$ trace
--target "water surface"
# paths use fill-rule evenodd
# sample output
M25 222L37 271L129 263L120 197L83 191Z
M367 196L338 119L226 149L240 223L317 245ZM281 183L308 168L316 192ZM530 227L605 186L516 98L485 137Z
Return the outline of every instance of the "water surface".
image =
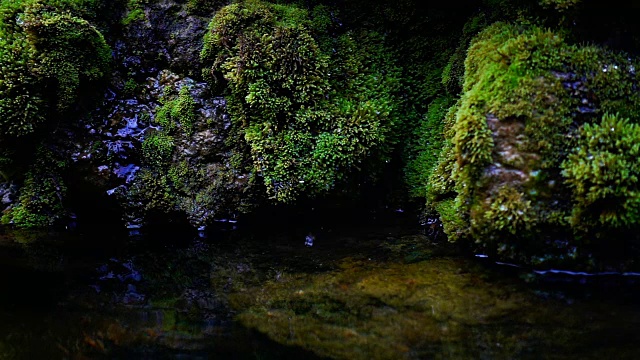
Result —
M633 359L640 357L640 311L637 282L629 277L579 277L540 275L520 269L491 266L489 260L463 256L449 244L431 240L410 221L394 219L351 224L347 226L268 229L260 228L210 232L206 239L187 232L165 232L134 237L105 230L61 233L14 232L4 228L0 237L0 359L42 359L161 358L200 359L219 358L264 359L334 358L339 359L492 359L513 358L536 359Z

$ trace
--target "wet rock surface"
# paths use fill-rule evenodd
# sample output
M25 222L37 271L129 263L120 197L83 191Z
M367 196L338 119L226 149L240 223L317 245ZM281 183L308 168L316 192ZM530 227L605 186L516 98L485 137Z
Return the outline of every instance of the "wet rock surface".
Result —
M199 76L200 52L202 45L202 39L208 23L208 18L189 13L185 4L174 1L160 1L142 5L144 15L125 26L122 36L114 45L114 56L117 64L123 67L122 73L141 79L152 76L163 68L168 68L187 76Z
M11 183L0 183L0 207L3 211L9 208L14 202L17 198L17 190L18 190L17 186Z
M211 92L207 84L200 80L200 54L203 36L214 6L210 4L165 0L159 1L130 2L121 10L122 20L110 30L108 41L113 51L113 65L111 77L102 101L88 109L88 114L76 121L61 124L54 132L65 135L52 137L46 145L60 162L65 162L64 179L69 186L68 196L61 196L66 218L58 222L67 228L103 222L120 223L136 235L150 218L179 223L189 223L196 229L203 229L215 220L235 218L247 186L248 174L230 168L230 158L233 154L226 143L231 123L224 98ZM174 101L183 88L188 89L188 96L193 103L195 112L189 131L172 132L156 121L157 114L167 102ZM169 155L162 153L168 166L154 169L143 150L145 141L156 134L168 134L173 148ZM0 206L5 210L14 206L19 195L13 183L0 186ZM158 201L154 196L163 193L175 193L171 199ZM106 214L102 220L96 212L96 203ZM173 113L182 116L182 110ZM165 178L171 172L171 181Z
M500 120L495 115L489 114L487 117L487 125L492 134L494 146L493 151L493 161L491 165L486 168L481 181L483 181L490 184L487 193L492 194L497 193L499 188L507 184L514 187L521 186L531 179L531 172L536 170L530 168L530 164L536 164L540 158L539 154L534 152L526 151L526 145L525 126L524 122L514 119L506 119Z
M218 175L223 170L226 174L230 155L224 142L230 126L230 119L227 113L225 99L211 95L206 84L189 78L183 78L167 70L162 70L153 77L147 78L136 97L127 98L110 90L106 94L104 104L88 118L76 132L70 132L76 143L71 159L78 167L85 168L86 178L90 183L118 203L124 214L125 225L135 233L144 223L149 195L137 193L132 195L132 187L147 186L137 181L140 171L151 168L142 155L143 142L152 134L162 131L163 127L155 119L163 103L172 99L185 87L194 104L196 113L192 133L179 132L172 135L175 146L172 157L166 160L171 163L185 167L183 177L193 173L192 179L200 174L201 182L191 184L180 199L159 211L187 211L192 222L196 228L211 222L218 209L228 205L221 193L217 203L208 202L203 204L194 198L199 191L205 191L206 178L213 179L223 176L218 182L230 196L235 194L232 188L243 188L247 174Z

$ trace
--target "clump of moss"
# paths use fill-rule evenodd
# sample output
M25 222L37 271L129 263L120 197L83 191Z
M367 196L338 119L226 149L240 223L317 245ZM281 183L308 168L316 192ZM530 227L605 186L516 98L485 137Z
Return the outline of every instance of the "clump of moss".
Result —
M225 0L188 0L186 9L189 13L201 15L205 15L210 14L216 9L228 4L231 1Z
M56 117L68 117L84 96L79 95L104 78L109 72L111 52L102 35L96 28L79 16L73 15L87 12L91 6L82 2L60 1L55 2L35 1L17 1L15 2L1 2L0 7L0 65L3 70L0 74L0 137L4 144L17 143L15 139L37 133Z
M146 16L143 9L143 6L148 3L148 0L128 0L127 4L127 8L124 16L121 21L122 25L126 26L134 22L145 20Z
M85 20L66 13L52 11L43 5L37 3L25 9L22 26L26 34L27 41L35 48L34 61L30 70L40 78L57 80L56 99L56 105L59 111L64 111L70 108L78 98L78 93L81 83L86 83L103 79L108 72L111 59L111 51L101 33Z
M140 214L145 215L157 213L170 213L177 211L176 206L176 195L168 177L160 175L156 169L145 168L140 170L131 186L126 193L125 211L126 215Z
M539 0L540 5L547 8L553 8L561 12L574 8L579 4L580 4L582 0Z
M171 158L174 148L174 142L172 137L162 132L154 132L154 133L146 137L142 145L142 149L143 159L148 163L156 167L163 167L171 162Z
M37 76L30 69L30 63L35 56L34 49L30 46L23 30L15 21L24 13L24 7L20 7L15 3L10 6L3 1L0 10L0 65L3 69L0 73L0 136L4 138L26 135L31 133L45 121L45 100Z
M580 129L577 145L562 164L563 175L572 191L574 205L571 215L571 222L574 227L582 229L601 226L607 228L635 228L640 221L640 164L637 159L640 154L640 125L632 123L628 119L605 113L600 123L586 124Z
M249 152L245 158L264 184L269 197L278 202L291 202L303 195L311 197L327 193L346 182L371 159L386 159L395 143L394 130L397 123L396 105L397 73L379 35L371 32L337 31L335 36L327 36L337 25L328 21L327 8L319 7L310 12L294 5L275 5L260 1L243 1L224 7L212 18L202 53L203 60L208 66L204 74L211 82L226 85L230 112L238 135L235 141L248 144Z
M455 51L450 57L442 72L441 83L449 94L456 95L462 90L464 79L464 64L466 57L467 50L472 39L483 29L488 26L488 21L486 13L481 13L470 18L464 25L459 41L458 46Z
M133 96L138 92L140 88L140 84L137 83L135 79L131 78L129 78L125 83L122 92L124 96L132 97Z
M478 219L478 221L486 220L479 226L490 228L492 232L507 232L513 235L525 232L536 226L535 222L538 218L531 212L532 208L532 204L522 192L512 187L505 185L499 189L491 200L487 211L483 212L484 219Z
M33 162L43 160L36 149L45 145L54 127L72 122L88 104L92 104L101 92L101 85L110 71L111 51L100 31L84 18L94 18L97 10L102 4L92 0L21 0L0 2L0 99L0 171L7 180L24 181L23 194L31 194L29 198L22 198L10 217L12 221L20 226L42 226L55 222L61 209L53 202L64 194L61 178L53 171L50 176L34 170L42 165Z
M236 167L234 162L230 160L235 149L227 147L222 139L227 138L224 108L221 104L213 110L201 111L204 105L202 84L195 84L190 78L167 84L164 88L160 106L154 110L155 115L150 117L157 126L146 133L140 152L142 167L128 190L122 193L126 218L146 221L152 219L157 215L161 218L168 216L189 221L196 228L206 225L216 217L225 217L247 211L251 196L248 176L242 167ZM205 113L209 114L214 113L213 117L205 117Z
M193 127L196 120L195 106L196 106L195 102L192 97L187 86L184 86L180 89L178 97L172 100L165 100L163 104L156 113L155 122L162 126L164 130L169 133L176 131L178 126L188 137L193 133Z
M64 205L64 200L67 189L61 174L66 165L63 161L57 160L50 151L42 147L38 151L36 155L36 162L28 171L20 192L17 204L5 212L2 217L2 223L14 225L21 228L40 228L54 225L66 215L66 209Z
M427 114L424 117L414 131L414 139L418 142L411 147L418 153L415 158L409 160L406 166L405 171L406 180L409 187L410 196L426 198L429 177L434 173L438 160L437 154L442 150L445 140L444 131L445 117L449 109L454 103L452 97L445 96L436 99L429 105Z

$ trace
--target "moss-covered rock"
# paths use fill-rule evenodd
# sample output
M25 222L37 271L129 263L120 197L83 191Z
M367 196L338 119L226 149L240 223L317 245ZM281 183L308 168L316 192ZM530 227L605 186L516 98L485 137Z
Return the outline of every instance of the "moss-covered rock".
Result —
M634 229L638 224L634 202L635 174L631 158L634 150L630 139L635 137L635 125L607 115L600 121L605 113L616 112L621 117L637 118L639 94L633 90L637 85L635 73L636 61L623 54L609 52L596 46L570 45L560 34L539 27L496 23L476 37L469 48L465 64L465 78L462 95L446 119L442 151L429 153L439 159L430 175L427 190L428 208L440 210L445 229L452 240L471 238L485 251L521 261L535 263L551 257L564 262L589 254L595 241L590 238L604 226ZM601 208L605 202L613 206ZM596 157L602 161L592 161Z
M11 4L3 1L0 15L2 19L0 29L0 63L3 69L0 79L0 114L2 118L0 125L0 136L4 138L27 135L34 132L48 119L57 114L48 108L53 107L59 112L66 112L79 98L81 87L95 81L103 79L109 71L111 52L100 32L87 21L68 12L68 6L55 7L41 1L18 1Z
M140 153L141 169L119 195L128 219L145 222L155 215L162 214L167 217L187 219L194 227L206 226L216 219L232 217L244 213L259 201L253 195L252 184L244 168L236 166L233 160L237 150L225 141L229 136L229 122L224 99L220 98L211 99L205 84L164 71L159 76L159 82L151 81L147 86L161 88L161 93L153 95L160 104L147 115L153 124L145 131Z
M110 72L111 51L100 31L84 17L91 19L102 5L95 1L47 0L23 0L19 1L1 1L0 9L0 172L6 180L13 180L17 183L24 182L19 202L7 217L17 225L25 227L47 226L59 219L62 211L59 199L65 192L59 172L51 170L39 162L49 160L37 148L48 148L60 139L54 135L56 129L71 124L86 108L94 105L96 97L100 96L107 77ZM59 161L66 160L57 156Z
M119 0L123 2L120 13L120 24L114 48L114 54L116 65L123 83L132 77L142 83L148 76L156 76L158 72L164 69L169 69L181 75L194 77L200 75L200 60L199 55L202 48L202 38L206 30L207 21L215 9L222 6L224 2L210 1L185 1Z
M55 225L68 215L65 203L65 195L68 190L61 172L67 166L64 161L59 159L48 149L42 147L37 151L35 164L31 166L21 187L17 203L5 210L1 220L3 224L12 224L21 228L41 228Z

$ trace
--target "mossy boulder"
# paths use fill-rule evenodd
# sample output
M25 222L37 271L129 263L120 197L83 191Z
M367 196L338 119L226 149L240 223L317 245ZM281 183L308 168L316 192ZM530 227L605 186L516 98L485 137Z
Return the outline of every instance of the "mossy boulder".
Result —
M443 142L442 151L430 153L439 161L433 166L426 166L428 211L438 212L451 240L472 239L481 251L528 263L594 263L590 260L593 249L621 233L635 234L639 223L634 195L637 190L633 139L637 139L635 120L638 116L640 96L637 91L636 59L595 46L569 44L559 33L533 26L498 23L487 28L474 39L467 53L463 91L458 101L442 119L444 125L441 139L435 133L434 142Z
M127 0L120 21L121 31L118 35L114 49L114 55L118 69L123 77L122 82L126 82L129 77L133 77L138 81L144 81L146 77L153 76L163 69L170 69L178 74L192 77L200 75L200 52L202 48L202 40L208 20L215 9L222 6L224 2L210 1L169 1Z

